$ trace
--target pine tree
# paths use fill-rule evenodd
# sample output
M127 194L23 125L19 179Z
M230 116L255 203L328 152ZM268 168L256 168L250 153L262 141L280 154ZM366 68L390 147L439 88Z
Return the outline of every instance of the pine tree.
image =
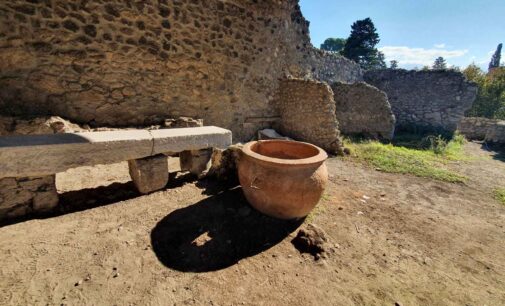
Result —
M390 69L398 69L399 63L397 60L391 60L390 63Z
M370 17L365 19L356 21L352 26L352 30L350 35L346 42L346 44L342 53L345 57L354 61L359 64L365 69L372 69L378 66L382 66L383 58L380 58L381 54L376 47L379 42L380 42L379 35Z
M497 48L497 49L494 54L489 65L489 71L493 70L492 69L500 67L501 58L501 54L503 45L504 44L500 43Z
M442 57L438 57L435 61L432 67L434 71L435 70L446 70L447 68L447 64L444 58Z

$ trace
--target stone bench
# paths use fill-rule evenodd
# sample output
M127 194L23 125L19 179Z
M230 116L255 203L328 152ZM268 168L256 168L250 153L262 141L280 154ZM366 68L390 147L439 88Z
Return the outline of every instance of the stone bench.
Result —
M211 126L204 127L151 130L132 130L42 135L14 136L0 137L0 218L23 215L32 211L50 210L57 205L57 197L55 185L55 174L72 168L128 161L130 174L139 192L146 194L166 187L168 180L167 155L181 153L181 168L191 171L196 174L205 167L201 165L210 162L212 148L227 148L232 143L232 136L229 130Z

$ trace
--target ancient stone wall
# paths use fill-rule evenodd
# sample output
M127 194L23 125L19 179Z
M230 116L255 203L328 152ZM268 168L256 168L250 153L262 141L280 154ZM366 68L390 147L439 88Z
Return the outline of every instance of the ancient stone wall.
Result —
M81 124L88 123L91 127L106 125L112 126L147 125L159 122L160 118L185 116L203 118L207 125L216 125L231 129L236 140L246 140L278 114L271 105L278 86L278 80L286 75L301 76L308 70L295 67L312 51L308 34L308 24L301 14L297 0L223 0L73 1L56 0L48 1L13 0L0 2L0 112L9 115L58 115Z
M34 212L45 212L54 208L58 203L58 197L55 185L55 175L50 176L26 178L6 178L0 179L0 220L7 218L12 218L22 216Z
M478 117L466 117L461 120L458 125L458 131L468 139L471 140L483 140L500 143L505 143L505 121L501 120L484 118Z
M282 134L297 140L308 142L317 145L331 153L341 153L342 148L339 138L338 124L335 113L335 104L331 88L325 83L315 81L299 79L291 79L282 81L277 95L276 102L281 117L278 128Z
M365 81L383 91L387 94L399 127L422 126L450 131L455 131L458 123L463 117L465 112L471 107L476 97L477 91L477 85L467 81L462 73L454 71L411 71L386 69L388 70L369 71L365 73Z
M314 49L308 51L307 55L304 57L304 61L298 65L302 67L307 66L310 68L310 77L316 80L332 84L336 82L346 83L350 84L363 81L363 76L364 72L358 64L342 56L329 52L313 48Z
M375 87L362 82L353 84L347 84L336 82L331 87L333 91L336 105L336 115L339 125L340 133L350 135L357 134L379 138L390 139L393 137L395 128L395 118L393 114L386 94Z

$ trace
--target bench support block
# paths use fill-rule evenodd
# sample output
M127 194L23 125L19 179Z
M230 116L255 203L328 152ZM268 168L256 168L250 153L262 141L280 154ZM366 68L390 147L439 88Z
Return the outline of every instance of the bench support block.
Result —
M213 151L212 147L208 149L196 150L184 151L180 153L180 162L181 170L188 171L199 178L204 177L208 172L211 166L211 162Z
M165 155L160 154L155 156L132 160L128 161L130 175L135 185L140 193L146 194L163 189L167 185L169 176L168 169L168 161Z

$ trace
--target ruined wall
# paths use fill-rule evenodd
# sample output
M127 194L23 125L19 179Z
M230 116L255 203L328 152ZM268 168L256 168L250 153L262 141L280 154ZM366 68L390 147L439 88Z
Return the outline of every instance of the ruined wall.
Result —
M310 50L304 58L305 65L310 66L310 76L316 80L325 82L331 84L338 82L350 84L363 81L363 76L364 72L358 64L342 56L329 52L317 49ZM300 66L304 67L304 64L300 62Z
M477 95L477 86L473 83L467 81L462 73L454 71L411 71L386 69L388 70L369 71L365 73L365 81L370 84L386 92L399 126L423 126L451 131L455 131L458 123L463 117L466 110L470 109Z
M0 219L18 217L34 212L45 212L54 208L58 203L58 197L55 185L55 175L50 176L29 178L6 178L0 179Z
M331 88L325 83L315 81L299 79L291 79L282 81L276 99L276 106L279 108L281 119L278 127L282 134L297 140L313 143L331 153L341 153L342 148L339 138L338 124L335 114L335 104Z
M458 125L458 131L468 139L471 140L483 140L500 143L505 143L505 121L501 120L484 118L478 117L468 117L461 120Z
M335 83L331 86L333 92L336 105L336 115L339 125L340 133L349 135L358 134L375 137L389 139L393 138L395 127L395 118L393 114L386 94L375 87L365 83L361 82L353 84Z
M273 117L278 116L271 104L278 85L278 80L286 75L296 76L308 70L295 68L312 50L308 35L308 24L300 13L297 0L249 0L99 1L66 1L60 0L46 1L14 0L0 2L0 105L0 112L9 115L58 115L78 123L116 126L137 125L158 123L160 118L185 116L203 118L208 125L216 125L231 129L236 140L246 140Z

